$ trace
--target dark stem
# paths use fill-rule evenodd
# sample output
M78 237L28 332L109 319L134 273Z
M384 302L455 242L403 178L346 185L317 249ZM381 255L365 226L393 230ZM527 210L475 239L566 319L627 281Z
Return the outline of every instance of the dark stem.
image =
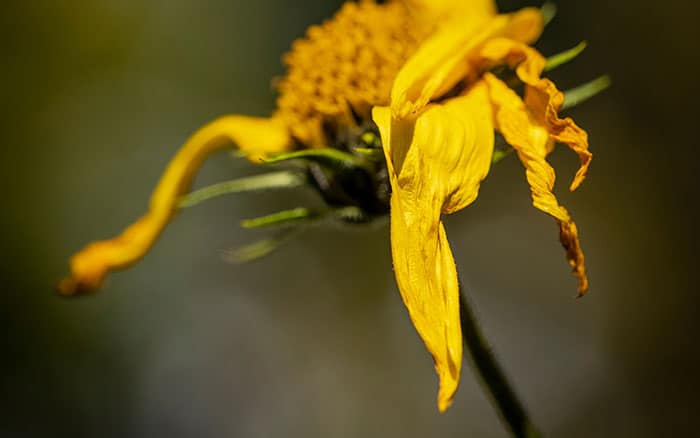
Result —
M464 343L482 383L488 391L490 396L502 419L508 426L514 437L523 438L539 438L541 435L526 413L525 409L509 383L502 369L484 337L468 300L460 285L460 299L461 321Z

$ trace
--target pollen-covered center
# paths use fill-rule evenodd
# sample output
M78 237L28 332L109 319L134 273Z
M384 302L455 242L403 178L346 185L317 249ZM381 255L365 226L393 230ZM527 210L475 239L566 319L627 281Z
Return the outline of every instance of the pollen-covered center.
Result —
M371 106L388 104L393 81L400 68L427 34L425 25L414 19L404 5L397 1L379 5L371 1L347 2L333 18L321 25L310 27L305 38L295 41L290 51L283 59L289 73L278 82L279 95L277 115L285 120L296 140L307 147L330 147L334 139L329 137L341 127L352 126L359 120L369 120Z

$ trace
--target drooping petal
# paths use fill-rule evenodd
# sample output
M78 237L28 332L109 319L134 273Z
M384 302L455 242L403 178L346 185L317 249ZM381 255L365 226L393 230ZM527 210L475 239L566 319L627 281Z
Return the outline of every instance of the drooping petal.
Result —
M178 199L188 191L195 175L207 156L218 150L235 144L253 160L265 153L282 151L289 146L289 137L286 127L276 119L258 118L239 116L227 116L216 120L197 131L178 152L169 164L152 195L148 212L127 228L118 236L112 239L90 243L70 259L71 275L60 282L57 288L61 294L68 295L91 292L100 287L105 277L110 271L126 267L136 262L149 250L176 210Z
M557 112L564 102L564 94L556 88L555 84L549 80L543 79L526 89L525 100L526 105L533 114L542 115L550 136L550 140L565 144L579 156L580 166L569 188L572 191L576 190L585 179L592 159L592 154L589 150L588 137L587 133L570 118L559 119Z
M493 16L475 16L469 20L453 20L443 25L429 38L424 42L398 73L393 84L391 95L391 106L394 117L403 118L417 112L433 99L446 93L460 81L468 77L473 68L468 59L471 52L490 38L505 37L518 41L530 42L538 37L543 27L542 16L538 8L525 8L515 13Z
M531 189L534 206L555 218L560 228L560 240L566 251L567 259L578 279L578 292L581 296L586 292L588 285L584 257L580 244L576 225L566 209L559 204L553 192L555 172L546 160L549 150L548 146L552 137L549 126L543 123L541 118L533 114L533 109L528 107L515 92L494 76L488 73L484 75L484 80L489 86L491 99L493 103L496 127L503 135L505 139L516 151L526 170L526 176Z
M462 342L459 309L459 293L456 268L441 219L441 214L454 212L467 206L476 199L480 183L488 172L493 151L494 135L487 90L482 84L478 84L464 96L452 99L441 105L429 105L413 118L393 119L389 107L380 107L373 109L373 118L380 130L392 188L391 205L391 238L395 275L400 292L415 327L433 358L440 381L437 406L442 412L449 406L459 383L462 358Z
M592 155L588 148L588 140L587 133L575 124L571 118L560 119L557 114L563 103L564 96L549 79L540 77L545 65L545 59L534 49L516 41L503 38L489 40L479 50L477 63L482 64L505 62L515 69L518 76L526 85L525 98L525 103L532 116L536 118L539 124L547 127L551 143L556 142L567 144L579 157L580 166L570 186L570 190L576 190L584 180L592 159Z

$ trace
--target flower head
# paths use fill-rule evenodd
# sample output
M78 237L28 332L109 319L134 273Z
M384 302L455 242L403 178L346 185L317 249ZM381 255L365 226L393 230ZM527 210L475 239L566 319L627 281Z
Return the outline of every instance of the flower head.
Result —
M579 155L581 166L569 188L576 189L585 177L591 159L586 133L570 119L558 117L564 96L550 80L541 77L546 59L529 45L538 38L544 26L541 11L530 7L511 14L498 14L492 0L394 0L380 4L366 0L346 3L330 21L310 28L305 38L295 42L284 60L289 73L276 83L280 93L276 110L269 119L227 115L205 126L193 135L171 161L152 196L149 211L114 239L92 243L71 258L71 275L59 284L59 292L68 295L96 290L110 271L128 266L145 254L174 214L204 159L217 149L236 146L254 163L302 160L305 177L331 207L354 207L361 215L339 217L350 222L390 214L391 244L397 285L414 324L433 358L440 381L437 405L442 412L449 406L459 383L462 355L457 272L441 217L469 206L477 197L480 185L488 174L494 153L494 132L499 132L516 152L525 168L534 206L556 219L566 256L578 280L578 294L586 293L588 282L575 222L552 193L556 173L545 159L556 143L564 143ZM512 72L524 89L522 99L496 72L500 67ZM304 217L306 210L296 210L291 214L274 216L274 220ZM255 223L270 223L269 218Z

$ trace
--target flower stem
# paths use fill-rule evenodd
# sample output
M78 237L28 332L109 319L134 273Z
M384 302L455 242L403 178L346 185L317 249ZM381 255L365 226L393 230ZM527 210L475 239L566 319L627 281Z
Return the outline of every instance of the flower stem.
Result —
M531 421L525 409L512 388L496 358L485 339L476 319L475 314L463 290L460 285L460 307L462 332L465 346L470 355L473 366L481 379L481 383L488 391L491 399L498 411L502 419L508 426L514 437L523 438L540 438L541 434Z

